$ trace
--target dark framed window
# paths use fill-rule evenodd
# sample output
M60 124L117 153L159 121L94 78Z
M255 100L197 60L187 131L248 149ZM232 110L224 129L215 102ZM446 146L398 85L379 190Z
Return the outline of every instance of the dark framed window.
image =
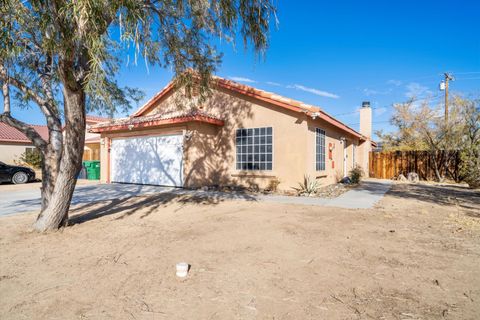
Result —
M325 131L321 129L317 128L316 129L316 159L315 163L316 167L316 170L319 171L325 170Z
M356 146L353 142L352 147L352 164L354 168L356 165Z
M236 130L236 170L272 170L273 166L273 131L272 127L263 127L261 128L245 128Z

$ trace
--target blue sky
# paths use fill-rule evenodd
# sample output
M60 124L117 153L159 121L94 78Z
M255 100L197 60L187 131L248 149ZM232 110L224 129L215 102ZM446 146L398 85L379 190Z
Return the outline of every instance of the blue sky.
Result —
M236 49L224 44L219 49L224 52L223 63L216 74L250 85L319 106L345 123L358 129L358 117L357 108L367 99L374 108L374 129L392 130L388 123L393 103L406 101L410 96L433 97L433 102L442 103L438 86L444 71L452 72L456 79L451 85L451 92L480 97L480 1L399 1L394 4L390 1L278 1L278 28L271 31L270 46L265 58L260 60L249 50L244 50L243 43L238 43ZM143 89L147 100L169 82L172 75L168 70L150 67L148 74L144 63L134 66L124 67L118 78L120 83ZM44 123L42 115L33 107L31 110L14 110L14 116L31 123Z

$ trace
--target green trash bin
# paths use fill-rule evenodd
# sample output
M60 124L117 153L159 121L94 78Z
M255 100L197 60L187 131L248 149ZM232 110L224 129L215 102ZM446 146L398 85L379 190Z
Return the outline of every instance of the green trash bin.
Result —
M99 180L100 178L100 161L96 160L92 161L84 161L83 163L86 169L87 175L87 179L90 180Z

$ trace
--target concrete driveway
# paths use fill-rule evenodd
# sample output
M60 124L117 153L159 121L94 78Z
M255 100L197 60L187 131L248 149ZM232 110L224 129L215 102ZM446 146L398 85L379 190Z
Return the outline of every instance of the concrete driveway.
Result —
M77 185L72 201L72 205L83 204L98 201L127 198L132 196L152 194L171 191L175 189L170 187L139 185L117 184L92 184L88 185ZM40 210L40 184L23 185L17 190L11 190L16 186L0 185L0 216Z
M122 199L134 196L173 192L179 194L191 193L197 196L213 199L259 201L294 204L335 207L353 209L365 209L372 208L384 195L391 188L391 181L385 180L367 179L357 187L333 199L320 198L316 197L303 197L276 195L251 194L239 192L229 192L229 193L214 191L188 190L169 187L125 184L103 184L77 185L72 201L72 205L83 204L100 201L116 199ZM39 183L35 186L24 185L19 189L9 188L1 189L5 186L0 186L0 216L40 210L40 196Z

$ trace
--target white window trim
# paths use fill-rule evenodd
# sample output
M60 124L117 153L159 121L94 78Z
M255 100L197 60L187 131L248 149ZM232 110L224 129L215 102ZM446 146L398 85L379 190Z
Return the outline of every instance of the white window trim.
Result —
M266 172L272 173L274 171L275 167L275 153L274 149L275 144L274 139L275 141L275 133L274 126L272 125L265 125L263 126L252 127L244 128L246 127L236 128L235 131L235 138L234 142L235 150L234 166L234 171L239 172L259 173ZM272 128L272 169L257 170L241 169L237 169L237 152L236 135L238 130L247 129L260 129L263 128Z
M327 138L326 130L319 127L315 127L314 146L314 168L315 172L325 172L327 169L327 141L326 136ZM317 153L317 145L316 141L317 135L317 130L319 130L323 131L324 139L324 162L323 160L324 165L324 169L317 170L317 163L316 159Z

